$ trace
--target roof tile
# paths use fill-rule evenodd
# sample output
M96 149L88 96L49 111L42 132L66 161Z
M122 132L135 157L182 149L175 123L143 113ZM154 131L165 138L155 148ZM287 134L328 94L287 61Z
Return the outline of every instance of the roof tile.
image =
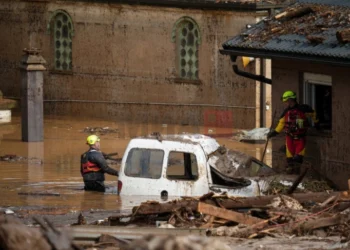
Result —
M234 49L250 49L307 55L350 59L350 44L345 44L338 42L335 32L346 29L350 29L350 0L299 0L299 2L290 6L281 12L286 11L289 13L296 9L310 7L312 11L303 15L288 18L284 17L278 19L274 18L266 19L247 29L240 35L234 37L223 44L223 48L227 50Z

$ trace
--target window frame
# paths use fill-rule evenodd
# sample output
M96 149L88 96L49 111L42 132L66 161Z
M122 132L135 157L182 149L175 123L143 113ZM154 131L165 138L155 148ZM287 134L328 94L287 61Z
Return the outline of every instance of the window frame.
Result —
M201 33L199 26L195 20L190 17L185 16L177 20L173 27L172 36L172 40L175 44L175 48L176 58L175 60L176 64L176 77L174 80L175 83L181 83L196 84L196 85L201 84L199 75L200 71L200 60L199 62L200 55ZM182 36L181 33L185 25L189 25L191 24L194 26L188 34L186 31L187 39L190 34L197 32L197 35L192 36L194 40L192 45L190 48L187 44L182 49L180 40ZM187 53L192 49L192 53L189 57L191 57L187 60L181 55L181 51L185 49L185 56L188 57ZM188 71L187 70L184 77L181 72L186 68L192 69ZM190 76L188 76L189 71L190 72L194 73ZM182 66L184 59L186 63ZM187 62L189 61L193 62L190 64Z
M303 103L309 105L315 110L316 114L317 116L318 114L316 106L316 85L323 86L327 86L333 89L332 75L321 74L317 74L308 72L303 72L303 81L302 85L303 95L302 94L303 99ZM330 118L330 128L326 128L322 131L328 134L332 132L333 128L333 107L331 103L331 114L332 114ZM331 91L331 95L332 93L334 91Z
M163 169L164 161L165 151L161 149L140 148L139 148L132 148L128 153L127 159L126 159L124 171L123 171L125 175L126 176L130 178L139 178L153 180L158 180L162 178L163 173ZM150 153L153 151L161 152L162 154L161 160L160 169L159 173L157 173L157 178L153 178L148 176L144 176L142 173L142 169L140 170L140 174L137 176L131 175L129 171L128 173L129 168L128 168L131 157L133 157L134 151L138 151L137 150L141 151L142 150L146 150L150 152ZM150 162L148 162L148 167L149 169ZM151 157L149 157L149 160L151 160ZM158 176L159 174L159 178Z
M49 70L54 73L65 74L73 74L73 39L75 31L74 28L74 24L72 19L68 12L64 10L59 9L51 13L47 27L47 34L51 36L51 42L52 46L51 50L53 54L53 61ZM69 47L62 53L66 52L67 54L65 61L68 63L67 69L64 69L63 66L57 67L57 49L56 42L58 41L56 31L56 25L57 25L56 21L58 16L62 16L62 18L67 17L67 26L70 24L71 27L68 27L67 33L67 38L61 38L61 43L65 42L68 44L64 47ZM60 46L63 47L62 43ZM60 48L60 53L62 50ZM63 32L63 27L62 30Z
M168 156L166 164L165 178L172 181L184 181L188 182L188 181L192 182L196 182L199 178L199 171L198 160L196 154L192 152L185 152L181 151L171 150L168 152ZM169 168L169 160L172 153L182 154L184 157L187 153L190 157L191 161L191 176L196 178L187 179L179 178L169 178L168 172ZM192 160L191 156L194 156L196 163L196 169L195 173L193 173L193 169ZM184 159L183 161L183 166L184 174L182 175L177 175L180 176L186 177L186 164Z

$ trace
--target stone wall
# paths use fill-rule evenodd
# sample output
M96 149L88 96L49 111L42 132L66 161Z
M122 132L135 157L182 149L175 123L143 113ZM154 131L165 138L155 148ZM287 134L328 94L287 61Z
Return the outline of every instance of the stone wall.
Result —
M42 54L48 63L44 85L45 113L91 116L107 119L124 120L139 122L184 123L196 125L205 123L209 113L218 112L214 119L219 125L237 128L254 128L256 121L256 82L233 74L229 58L218 53L222 43L232 36L238 34L245 25L255 23L256 17L255 12L247 12L189 9L133 5L96 3L85 1L78 2L44 1L2 1L0 8L0 29L3 33L0 37L0 86L5 96L19 97L20 76L18 66L23 48L34 47L42 49ZM201 34L201 43L199 47L199 82L177 81L176 44L171 40L174 23L184 16L190 17L198 24ZM52 13L58 10L64 10L70 15L74 28L74 36L72 40L72 50L73 70L68 75L54 70L54 43L53 34L47 29ZM253 72L256 68L251 64L246 70Z

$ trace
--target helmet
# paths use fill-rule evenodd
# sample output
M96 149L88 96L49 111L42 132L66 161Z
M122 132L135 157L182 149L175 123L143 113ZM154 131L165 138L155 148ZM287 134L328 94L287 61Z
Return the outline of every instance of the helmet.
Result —
M95 143L100 141L100 138L96 135L91 135L87 137L87 144L90 145L94 145Z
M288 90L289 91L285 91L282 96L282 98L281 98L283 102L285 102L289 99L296 99L297 97L296 93L292 91Z

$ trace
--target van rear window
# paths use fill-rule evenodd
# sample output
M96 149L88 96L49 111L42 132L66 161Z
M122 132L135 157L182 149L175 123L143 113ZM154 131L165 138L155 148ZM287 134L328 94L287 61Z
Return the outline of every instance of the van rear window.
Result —
M158 179L161 177L162 169L164 154L163 150L148 149L138 148L134 148L129 151L127 158L125 170L124 172L126 176L133 177L145 178Z

